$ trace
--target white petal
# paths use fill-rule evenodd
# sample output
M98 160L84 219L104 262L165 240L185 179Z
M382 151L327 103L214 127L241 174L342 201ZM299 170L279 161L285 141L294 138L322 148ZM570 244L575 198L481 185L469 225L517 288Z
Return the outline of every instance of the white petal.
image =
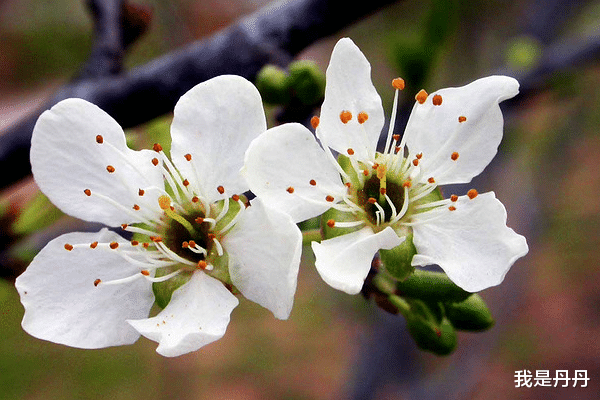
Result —
M289 214L297 222L322 214L334 203L325 201L328 195L333 196L336 203L342 199L346 189L334 164L330 161L309 130L297 123L289 123L270 129L252 142L246 154L244 172L251 190L269 207L281 210ZM315 185L311 185L310 180L314 180Z
M226 75L211 79L196 86L182 96L175 107L173 123L171 128L172 140L171 154L173 162L189 181L199 180L198 184L206 191L205 195L211 200L221 198L217 190L217 186L224 186L225 192L224 197L242 193L249 189L239 172L243 165L244 153L253 139L266 130L266 121L260 95L252 83L239 76ZM186 153L192 155L192 161L188 162L185 158Z
M231 312L239 303L236 297L229 292L221 282L199 271L192 275L190 281L174 291L170 301L166 308L154 317L141 320L128 320L131 325L144 336L160 343L156 351L163 356L173 357L194 351L221 338L225 332L230 319Z
M321 108L320 123L318 129L322 139L328 146L343 154L347 154L347 149L352 148L359 160L373 160L375 153L377 142L384 124L384 114L380 97L372 84L370 64L358 47L348 38L342 38L336 45L332 53L330 62L326 72L326 85L324 102ZM349 111L353 118L344 124L340 118L341 111ZM368 115L368 120L361 125L358 121L358 116L362 111Z
M25 331L38 338L74 347L85 348L99 348L118 345L130 344L136 341L140 335L125 322L130 318L146 318L154 300L150 281L142 278L126 284L93 286L96 279L109 280L127 277L140 272L140 268L129 264L113 250L100 248L92 249L88 245L94 241L127 243L124 239L110 231L104 229L97 233L71 233L63 235L48 243L34 259L27 269L16 281L16 286L25 309L25 313L22 324ZM65 243L72 244L87 244L84 248L77 247L70 251L64 250Z
M412 265L423 265L437 264L443 269L451 280L466 291L475 292L500 284L513 263L529 251L525 238L506 226L506 212L504 207L492 191L479 195L471 200L466 196L461 196L455 205L457 210L440 209L433 212L438 218L413 227L413 239L417 252L412 261Z
M296 287L302 244L302 236L300 231L293 221L288 215L276 210L265 208L259 199L255 199L232 230L223 238L223 245L229 256L229 271L233 283L245 297L272 311L276 318L287 319L291 311Z
M37 184L55 205L68 214L84 220L99 222L112 226L142 221L137 215L151 215L158 207L156 200L158 193L147 193L142 200L137 190L151 186L163 188L163 178L159 167L155 167L152 163L155 153L149 150L135 151L127 147L122 129L115 120L98 107L82 99L68 99L60 102L40 116L33 131L30 157L33 174ZM98 194L108 197L123 206L119 207L93 194ZM97 142L97 135L102 135L103 144ZM107 166L115 167L113 173L108 173ZM140 211L133 211L134 204L140 205ZM87 189L91 190L92 196L88 196L83 192ZM143 206L146 202L151 210Z
M415 103L406 128L406 143L412 155L422 153L420 165L423 171L422 182L433 176L438 184L467 183L475 176L481 173L495 155L503 134L503 117L498 103L514 96L518 93L519 84L515 79L504 76L489 76L475 81L463 87L443 89L428 96L424 104ZM442 96L442 105L434 106L432 102L436 94ZM450 156L455 152L459 154L458 160L453 161ZM467 121L459 122L459 117L465 117Z
M324 281L334 288L350 294L357 294L361 289L370 269L373 257L378 250L383 249L389 250L401 244L405 238L400 238L390 226L375 235L368 226L358 231L323 241L321 243L313 242L312 248L316 258L315 266Z

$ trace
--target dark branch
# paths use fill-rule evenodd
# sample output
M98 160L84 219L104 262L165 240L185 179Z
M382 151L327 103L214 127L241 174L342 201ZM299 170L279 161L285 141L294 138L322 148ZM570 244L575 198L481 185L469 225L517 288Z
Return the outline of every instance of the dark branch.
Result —
M299 0L294 2L278 3L260 11L208 39L196 42L119 76L100 76L90 79L79 80L64 87L55 94L53 98L40 109L6 131L0 145L0 168L5 172L0 178L0 185L5 186L29 174L30 170L28 154L32 130L40 113L60 100L71 97L80 97L95 103L111 115L125 128L138 125L171 111L179 98L194 85L216 76L224 74L237 74L252 80L264 64L271 63L285 65L302 50L317 40L332 34L395 0L373 0L364 3L359 7L348 7L346 0ZM113 40L109 39L110 49L114 48Z

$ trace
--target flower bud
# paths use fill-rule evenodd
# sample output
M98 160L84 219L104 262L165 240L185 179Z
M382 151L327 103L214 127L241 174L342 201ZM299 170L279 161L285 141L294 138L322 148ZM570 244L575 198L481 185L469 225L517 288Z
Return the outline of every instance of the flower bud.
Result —
M448 303L445 305L446 315L456 329L468 331L483 331L492 327L495 322L490 311L485 302L478 294L473 294L465 300L459 303Z
M262 98L265 103L274 104L280 104L284 105L289 103L290 99L290 92L288 82L288 77L285 71L278 67L273 65L265 65L259 72L256 78L255 84L260 93Z
M325 77L323 73L314 62L303 60L290 63L288 70L289 70L288 85L291 90L301 103L308 106L315 105L323 101L325 86Z

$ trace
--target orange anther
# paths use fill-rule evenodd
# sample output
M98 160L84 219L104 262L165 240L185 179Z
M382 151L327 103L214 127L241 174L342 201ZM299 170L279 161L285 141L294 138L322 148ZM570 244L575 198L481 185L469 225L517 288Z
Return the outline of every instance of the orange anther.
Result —
M133 209L137 211L138 210L140 209L140 206L136 204L134 204Z
M191 154L187 153L189 154L185 154L184 156L187 161L191 161L192 157Z
M113 250L118 248L119 247L119 243L115 242L111 242L109 245L110 248L113 249Z
M189 243L187 241L183 241L182 244L182 248L187 248L189 247Z
M335 221L333 219L329 219L327 222L327 226L331 228L333 228L335 225Z
M200 217L199 217L195 219L195 222L199 224L202 224L204 222L204 218Z
M408 180L404 182L402 186L406 188L410 188L412 185L411 181L409 180Z
M73 250L73 246L72 245L67 243L67 244L64 245L64 248L68 251L69 251Z
M145 276L149 276L150 274L151 273L147 270L143 270L142 269L141 274Z
M347 152L349 155L354 155L355 153L353 149L351 148L349 148L348 147Z
M458 122L461 123L466 121L468 119L464 116L459 116L458 118Z
M370 204L374 204L378 201L375 198L371 197L367 200Z
M195 248L196 246L196 242L193 240L191 240L188 242L189 246L190 247L191 247Z
M358 114L357 119L360 125L366 122L367 121L369 117L367 113L363 111Z
M363 170L363 175L365 176L369 176L369 171L366 169Z
M218 185L217 190L220 194L222 194L226 191L225 190L223 186L219 186Z
M459 157L459 153L457 152L453 152L451 155L451 159L454 161L456 161Z
M191 200L194 204L195 203L199 202L199 198L197 196L193 196Z
M163 150L162 146L158 143L155 143L153 146L153 150L157 152L161 152Z
M405 80L399 77L392 80L392 85L395 89L399 90L403 90L405 87Z
M294 188L290 186L290 187L287 188L286 191L291 194L292 193L294 193Z
M419 159L417 158L415 158L412 162L414 166L418 166L419 162Z
M428 178L428 183L432 184L435 183L435 179L433 177L429 177L431 178Z
M98 287L97 286L101 283L101 279L97 279L93 282L94 286Z
M327 202L332 202L334 201L334 197L330 195L327 195L325 199L326 199Z
M385 195L387 192L386 188L380 188L380 193L381 195Z
M478 193L476 189L470 189L467 194L467 196L471 199L475 199L473 198L477 197Z
M109 173L113 173L115 172L115 168L113 166L109 165L106 168L106 169Z
M186 178L182 183L185 187L189 186L190 183L189 182Z
M96 240L94 243L93 241L90 245L90 248L95 249L97 247L98 243Z
M415 157L420 160L422 157L423 156L422 153L418 153Z
M396 142L400 140L400 136L399 134L395 134L392 136L393 138Z
M103 136L101 135L97 135L96 137L96 141L98 144L102 144L104 140L103 141Z
M421 104L425 103L425 100L426 102L428 96L427 92L423 89L421 89L417 94L415 97L416 101L417 101Z
M455 208L457 207L451 206L447 208L451 211L455 211L457 209Z
M458 196L453 194L454 195L451 195L450 199L452 202L456 202L458 200Z
M436 106L440 106L442 103L442 96L438 94L437 94L433 96L432 101L433 105Z
M312 128L315 129L317 128L320 122L320 118L317 116L313 116L310 121Z
M153 158L152 160L152 164L155 166L157 166L159 164L159 160L157 158Z
M132 246L136 246L139 245L139 241L135 240L131 240L131 244Z
M143 196L145 193L146 192L142 189L139 189L138 194L139 196Z
M122 224L121 226L123 230L127 229L128 225L129 224Z
M340 120L345 124L349 122L352 118L352 113L349 111L345 110L340 113Z
M316 186L317 183L316 182L314 179L312 179L309 181L310 185L315 186Z
M85 189L84 192L87 196L91 196L91 190L89 189Z
M203 270L205 270L207 268L207 264L206 261L202 260L200 260L199 262L198 260L197 268Z
M163 195L158 198L158 203L161 209L165 210L170 209L171 205L171 200L169 196Z
M145 242L141 244L143 245L142 246L146 249L148 248L150 244L146 242Z
M237 201L235 202L239 201L240 197L239 195L235 194L232 196L232 200Z

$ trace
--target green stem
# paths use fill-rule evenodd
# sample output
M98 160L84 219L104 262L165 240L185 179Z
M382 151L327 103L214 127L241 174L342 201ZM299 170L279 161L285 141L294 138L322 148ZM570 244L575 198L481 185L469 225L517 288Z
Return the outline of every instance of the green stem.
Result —
M303 245L307 245L314 241L315 242L321 242L322 238L321 232L320 229L313 229L306 231L302 232L303 236Z

